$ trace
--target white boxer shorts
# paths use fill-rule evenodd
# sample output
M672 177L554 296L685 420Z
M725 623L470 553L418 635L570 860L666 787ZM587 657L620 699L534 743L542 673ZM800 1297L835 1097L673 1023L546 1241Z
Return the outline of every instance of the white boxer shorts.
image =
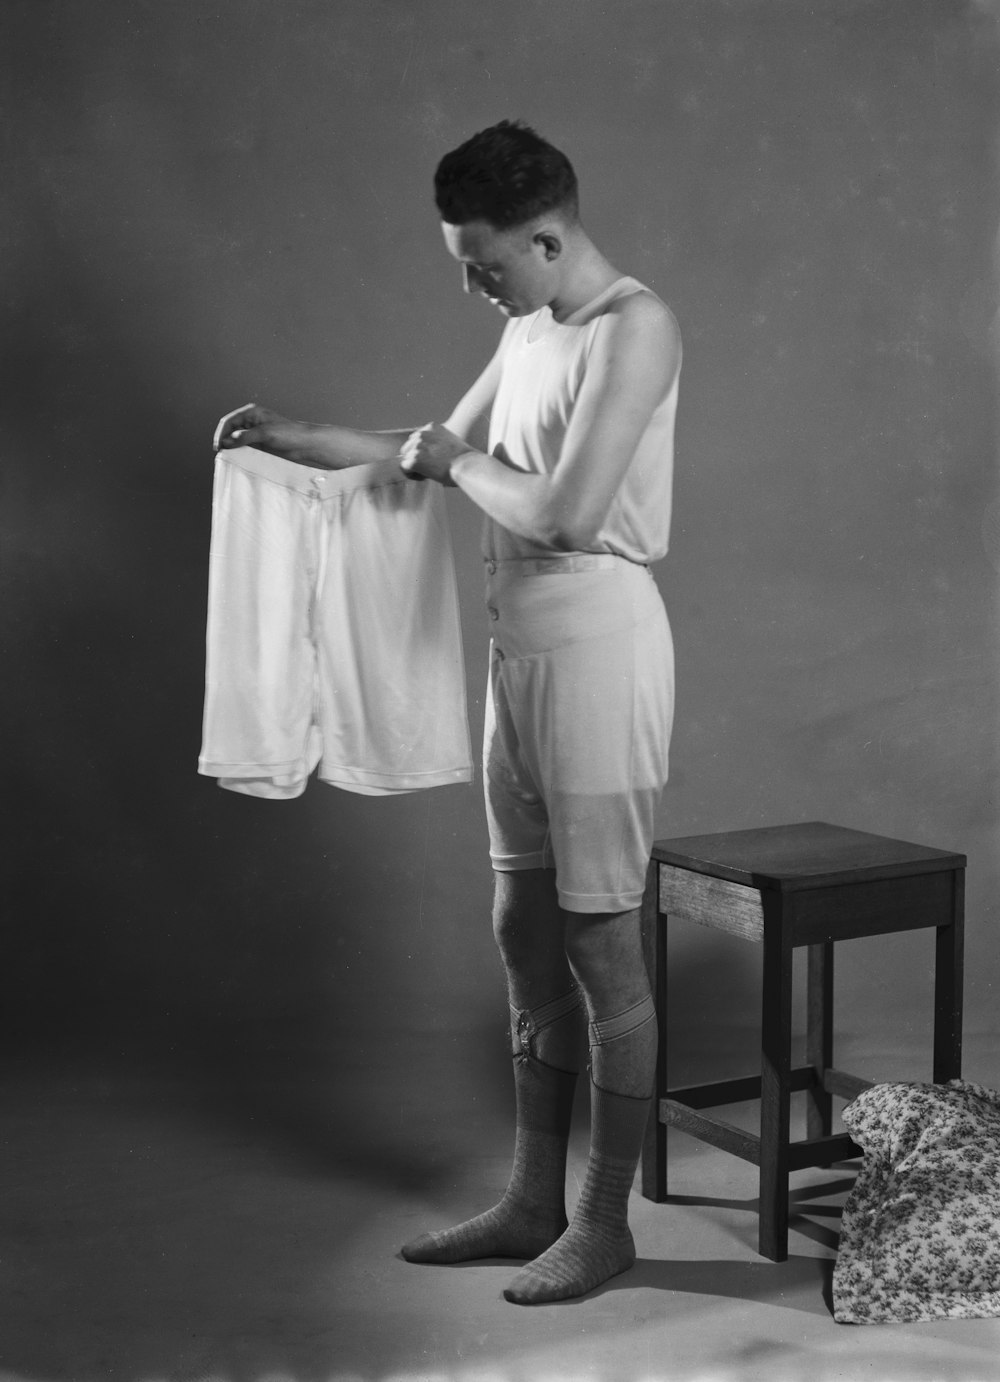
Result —
M269 799L300 796L313 769L330 785L365 794L386 794L472 780L472 767L457 593L443 493L437 485L408 480L393 461L334 471L307 468L248 447L218 453L214 481L208 610L205 706L199 771L231 790Z
M589 913L630 911L641 903L654 831L654 811L667 778L674 700L673 644L665 610L649 568L606 554L576 554L563 557L487 562L487 603L493 634L484 751L484 782L493 866L500 871L554 867L560 905L569 911Z

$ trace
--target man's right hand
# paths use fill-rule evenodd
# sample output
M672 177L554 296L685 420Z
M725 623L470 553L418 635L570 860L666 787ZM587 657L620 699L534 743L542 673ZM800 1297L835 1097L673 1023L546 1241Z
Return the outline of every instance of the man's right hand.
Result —
M250 446L279 455L283 454L282 442L291 440L290 434L285 431L297 425L272 410L250 403L223 416L216 427L213 442L213 451L242 446Z

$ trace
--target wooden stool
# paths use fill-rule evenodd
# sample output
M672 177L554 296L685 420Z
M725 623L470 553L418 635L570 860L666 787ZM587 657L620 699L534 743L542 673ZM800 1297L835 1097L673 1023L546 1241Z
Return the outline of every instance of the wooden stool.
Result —
M759 1166L759 1252L776 1262L787 1259L789 1172L861 1154L847 1134L831 1135L832 1095L853 1098L871 1083L833 1069L833 948L836 941L920 928L936 928L933 1081L959 1078L961 1057L964 856L830 825L815 822L658 841L653 847L643 911L643 935L661 1029L655 1104L642 1156L642 1194L657 1203L666 1200L666 1124L670 1124ZM671 1090L667 1084L666 918L692 921L763 944L761 1074ZM808 947L806 1066L791 1069L791 1021L793 949ZM761 1100L760 1136L699 1112L704 1108L752 1099ZM790 1143L790 1093L808 1091L807 1140Z

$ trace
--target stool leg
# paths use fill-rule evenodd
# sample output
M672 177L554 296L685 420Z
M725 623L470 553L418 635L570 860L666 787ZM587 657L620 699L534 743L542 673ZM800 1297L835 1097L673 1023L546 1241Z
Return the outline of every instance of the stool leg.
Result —
M964 869L953 872L953 902L951 923L937 928L936 937L934 1050L933 1081L941 1083L961 1075L963 997L964 917Z
M807 1009L807 1060L816 1073L817 1085L808 1093L807 1114L807 1138L812 1139L830 1135L832 1131L832 1097L824 1088L822 1083L825 1073L833 1065L833 982L834 948L832 942L825 942L808 946Z
M650 862L641 911L641 919L644 953L658 1020L659 1031L654 1093L643 1146L641 1166L641 1184L643 1196L660 1204L667 1199L667 1129L659 1117L660 1101L667 1095L667 978L666 974L667 918L659 913L659 870L657 862Z
M790 1105L792 963L793 951L783 917L783 901L780 895L765 893L763 958L760 1171L759 1213L759 1250L761 1255L778 1262L787 1259Z

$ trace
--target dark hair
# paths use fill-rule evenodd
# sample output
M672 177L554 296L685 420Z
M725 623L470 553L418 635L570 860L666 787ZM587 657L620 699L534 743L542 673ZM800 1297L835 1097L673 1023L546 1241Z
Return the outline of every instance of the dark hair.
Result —
M476 134L442 159L435 173L435 202L443 221L458 226L474 220L483 220L497 229L510 229L557 209L575 219L578 209L577 178L567 157L522 122L505 120Z

